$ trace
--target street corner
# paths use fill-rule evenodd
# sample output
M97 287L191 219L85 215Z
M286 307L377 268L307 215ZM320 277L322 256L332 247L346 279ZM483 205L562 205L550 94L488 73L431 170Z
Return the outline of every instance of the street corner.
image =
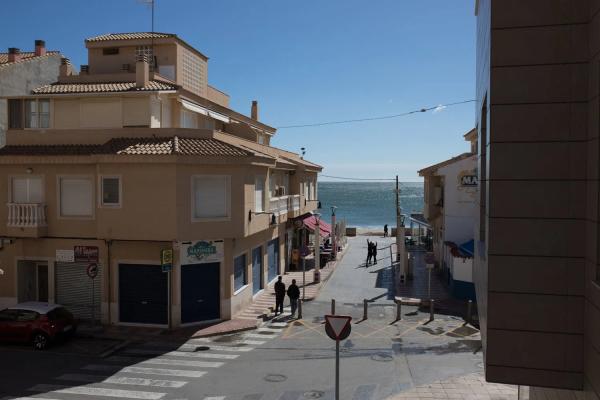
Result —
M54 342L44 351L38 351L29 345L2 343L0 346L3 350L9 351L28 352L35 354L47 354L90 357L105 357L113 352L126 345L129 342L123 339L94 337L90 336L76 336L67 340L58 340Z

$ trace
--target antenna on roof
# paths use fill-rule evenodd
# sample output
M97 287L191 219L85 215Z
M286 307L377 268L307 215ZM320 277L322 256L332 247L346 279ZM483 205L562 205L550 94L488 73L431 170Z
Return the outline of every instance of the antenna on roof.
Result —
M155 20L155 1L157 0L137 0L138 2L147 6L151 8L151 55L152 59L151 63L152 69L154 69L156 65L156 59L154 53L154 34L155 28L154 30Z

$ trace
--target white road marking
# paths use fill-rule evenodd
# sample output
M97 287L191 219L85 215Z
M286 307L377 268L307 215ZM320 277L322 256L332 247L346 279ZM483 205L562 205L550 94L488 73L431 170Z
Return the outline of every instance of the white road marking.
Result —
M201 358L233 360L239 357L239 355L233 354L228 354L210 353L203 351L196 352L180 351L174 351L166 352L158 350L146 349L130 349L124 351L125 354L138 355L170 356L177 357Z
M204 400L223 400L227 397L225 396L213 396L209 397L205 397Z
M21 397L17 398L9 397L4 397L0 400L57 400L55 399L44 398L38 397Z
M159 380L154 379L123 377L108 377L103 380L98 380L103 376L84 374L64 374L54 379L68 381L92 383L96 382L110 384L132 385L147 386L152 386L170 388L181 388L188 383L185 381Z
M280 328L273 328L264 327L256 329L258 330L256 331L260 332L264 332L281 333L282 331L282 329Z
M93 371L107 371L127 373L157 375L174 376L196 378L203 377L206 373L206 371L176 370L172 369L148 368L138 367L126 367L119 370L119 368L112 365L104 365L92 364L84 367L81 369Z
M183 360L163 358L155 358L145 359L138 357L116 356L112 356L105 359L106 361L117 362L141 364L160 364L164 365L185 366L191 367L212 368L218 368L225 364L221 362L196 361L190 360Z
M269 326L276 327L284 328L287 327L288 324L284 322L273 322L269 324Z
M254 338L269 339L275 337L275 335L268 335L255 333L253 334L247 334L244 336L250 338Z
M233 352L248 352L254 350L254 347L240 346L230 346L216 345L211 343L209 347L212 350L218 351ZM199 338L191 339L187 342L179 347L178 350L184 350L188 349L190 351L200 346L206 346L207 341L197 342L190 342L195 340L199 340ZM152 348L168 348L172 351L174 349L163 342L147 342L145 347Z
M150 392L103 388L84 386L71 387L60 385L50 385L40 384L28 389L29 391L45 392L80 395L99 396L135 399L152 400L159 400L167 394L165 393Z
M267 342L263 341L249 340L233 340L235 341L227 342L227 344L232 345L232 346L237 344L256 345L261 345ZM200 345L208 343L214 343L212 339L206 338L193 338L195 339L191 339L186 343L197 343ZM209 347L213 347L211 344Z

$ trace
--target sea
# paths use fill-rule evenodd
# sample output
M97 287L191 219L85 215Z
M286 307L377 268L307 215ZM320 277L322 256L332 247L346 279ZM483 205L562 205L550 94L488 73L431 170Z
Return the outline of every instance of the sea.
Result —
M338 220L345 219L348 227L382 230L385 223L391 227L396 225L395 190L395 182L318 182L318 198L321 202L322 207L321 211L322 217L327 222L331 216L330 206L336 206L336 216ZM400 201L402 214L421 213L423 209L423 193L424 187L423 183L411 182L402 182L400 186Z

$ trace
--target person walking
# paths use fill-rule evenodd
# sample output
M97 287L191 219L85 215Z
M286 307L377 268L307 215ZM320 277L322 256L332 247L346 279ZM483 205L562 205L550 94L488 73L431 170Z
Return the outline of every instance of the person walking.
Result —
M376 242L372 244L372 254L374 262L374 264L377 264L377 242Z
M292 318L295 314L297 309L299 297L300 297L300 292L295 279L293 279L287 290L287 294L290 300L291 312L291 313Z
M370 265L372 257L372 242L369 241L369 239L367 239L367 243L368 247L367 252L367 260L365 265L367 269L369 265Z
M388 235L388 226L386 223L384 226L384 237L387 237Z
M282 315L283 313L283 307L284 299L286 294L286 290L285 285L282 281L282 277L278 275L278 279L274 286L275 295L276 299L275 314L276 316L279 311Z

